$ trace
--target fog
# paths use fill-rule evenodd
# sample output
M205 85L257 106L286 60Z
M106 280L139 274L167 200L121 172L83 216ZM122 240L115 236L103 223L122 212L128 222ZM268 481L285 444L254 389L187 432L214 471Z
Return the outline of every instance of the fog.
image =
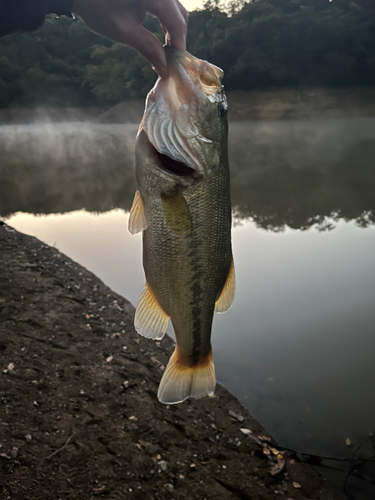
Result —
M260 227L278 232L286 227L306 229L314 225L321 230L333 228L339 219L354 220L360 227L374 223L375 200L374 194L375 178L374 162L375 154L375 118L352 118L347 119L254 121L232 123L230 127L229 151L230 155L232 203L236 222L250 218ZM5 216L21 211L38 214L63 213L83 208L93 212L104 212L115 208L130 209L134 194L133 151L137 126L132 124L114 125L84 122L54 124L47 122L37 124L0 126L0 215Z

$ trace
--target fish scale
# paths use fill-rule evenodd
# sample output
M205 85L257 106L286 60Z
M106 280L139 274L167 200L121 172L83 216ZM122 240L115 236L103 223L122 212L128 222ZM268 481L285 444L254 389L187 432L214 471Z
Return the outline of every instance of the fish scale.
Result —
M143 230L143 263L146 279L146 285L135 315L135 328L144 336L159 340L165 333L168 317L171 321L176 335L176 348L168 364L159 387L158 398L162 403L177 403L189 397L201 397L212 392L216 383L211 344L211 332L214 311L225 312L231 305L234 294L234 271L231 244L231 214L227 147L228 133L226 116L218 110L226 107L226 99L220 82L221 70L184 52L165 48L170 74L168 85L159 80L151 93L136 143L136 164L137 192L129 220L129 227L132 233ZM181 107L189 120L180 120L177 128L174 121L179 114L175 112L177 94L182 96ZM193 169L190 161L180 162L181 147L185 147L185 157L198 159ZM172 90L174 112L169 112L168 93ZM197 130L197 136L191 137L192 123ZM178 139L185 134L184 141ZM173 84L178 90L173 92Z
M224 284L229 271L231 260L230 242L225 242L223 235L228 226L226 220L229 189L225 190L227 200L222 198L218 208L211 200L213 194L217 198L217 185L224 185L229 181L219 171L215 176L199 183L193 193L185 192L185 198L190 210L193 228L188 235L176 236L165 223L161 203L152 204L147 212L150 224L143 237L143 246L145 250L144 265L147 281L159 298L159 302L164 311L170 316L175 330L178 344L186 357L190 357L195 360L205 356L210 348L210 340L212 320L216 299ZM177 301L175 295L168 292L177 286L184 296L182 301ZM211 258L211 245L215 247L215 258Z

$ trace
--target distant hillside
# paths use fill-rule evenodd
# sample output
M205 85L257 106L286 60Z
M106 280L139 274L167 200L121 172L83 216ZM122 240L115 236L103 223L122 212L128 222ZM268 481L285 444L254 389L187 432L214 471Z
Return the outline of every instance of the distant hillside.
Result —
M225 72L225 85L228 91L283 87L342 87L375 85L375 0L259 0L248 2L237 0L229 3L229 11L222 11L219 0L208 0L203 10L192 12L190 16L187 47L190 52L223 68ZM132 49L109 41L90 32L81 20L47 18L42 28L36 32L0 39L0 107L17 106L110 106L126 100L144 97L155 81L156 76L148 63ZM148 18L144 25L162 40L164 36L156 19Z

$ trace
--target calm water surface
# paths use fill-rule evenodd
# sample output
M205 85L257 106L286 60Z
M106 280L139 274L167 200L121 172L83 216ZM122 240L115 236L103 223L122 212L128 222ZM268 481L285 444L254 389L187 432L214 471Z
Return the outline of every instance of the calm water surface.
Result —
M375 195L375 119L360 119L232 123L230 145L234 222L233 243L237 277L237 291L234 305L227 314L214 317L213 342L218 379L240 399L281 444L315 454L350 455L350 449L345 443L347 436L354 443L375 428L374 363L375 335ZM95 273L107 284L136 305L144 285L140 235L132 236L127 232L128 213L134 193L132 150L136 129L133 125L43 124L30 126L4 126L0 128L0 214L13 227L53 245Z

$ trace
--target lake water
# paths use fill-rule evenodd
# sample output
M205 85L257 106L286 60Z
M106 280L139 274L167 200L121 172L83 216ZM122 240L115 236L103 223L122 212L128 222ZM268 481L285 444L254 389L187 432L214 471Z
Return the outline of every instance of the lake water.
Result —
M234 305L227 314L214 316L213 343L218 380L236 395L282 445L314 454L350 456L356 442L375 428L375 362L375 118L351 119L342 120L305 120L232 123L230 129L230 150L234 222L233 247L237 278L237 290ZM132 154L136 127L132 125L70 124L47 124L0 127L0 215L13 227L53 245L95 273L108 285L136 305L144 285L140 235L132 236L127 231L128 214L135 190ZM354 445L345 444L348 437Z

